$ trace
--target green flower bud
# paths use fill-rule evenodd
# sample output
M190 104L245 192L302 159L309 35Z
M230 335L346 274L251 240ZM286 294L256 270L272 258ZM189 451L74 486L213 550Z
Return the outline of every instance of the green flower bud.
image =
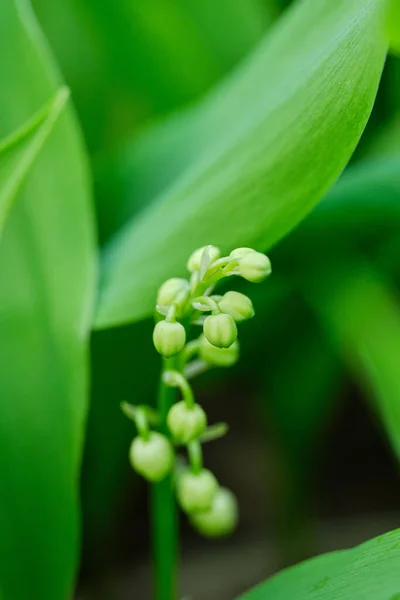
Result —
M245 247L241 247L234 250L230 253L230 257L233 259L239 259L246 255L247 254L252 253L256 253L255 249Z
M194 473L188 470L180 475L177 482L177 496L182 509L189 514L210 510L215 495L218 489L218 483L214 475L208 469L203 469L198 473Z
M239 343L237 340L228 348L218 348L213 345L202 335L199 351L199 355L202 360L208 364L220 367L228 367L232 366L237 362L239 355Z
M156 323L153 333L153 340L156 350L164 357L168 358L178 353L184 348L186 341L186 333L182 324L178 322L170 322L163 320Z
M204 335L211 344L219 348L229 348L234 343L237 338L237 327L231 315L221 313L221 314L208 316L204 321L203 327Z
M191 273L195 271L200 269L202 257L206 246L204 246L194 251L188 260L187 264L187 268ZM220 250L214 246L209 246L209 258L211 263L219 259L221 254Z
M131 445L129 455L132 467L140 474L151 482L157 482L163 479L172 469L174 460L174 454L173 449L168 439L162 434L155 432L150 432L148 440L139 436L134 439Z
M271 272L271 264L269 258L261 253L256 252L245 254L239 261L239 274L248 281L256 283L263 281Z
M180 278L171 278L164 282L159 289L157 297L157 305L162 306L169 306L176 302L179 296L185 292L189 290L189 283L186 279Z
M200 405L194 403L193 407L188 407L185 401L180 401L172 406L168 413L167 422L169 429L177 442L186 444L200 436L205 431L207 424L207 419L206 414Z
M236 527L238 519L238 512L237 501L233 493L229 490L225 488L219 488L215 494L211 508L207 512L196 513L191 515L191 522L195 529L202 535L209 538L220 537L230 534Z
M245 295L241 293L233 291L228 291L223 297L218 304L219 309L224 313L231 315L236 322L239 322L254 317L254 309L251 300Z

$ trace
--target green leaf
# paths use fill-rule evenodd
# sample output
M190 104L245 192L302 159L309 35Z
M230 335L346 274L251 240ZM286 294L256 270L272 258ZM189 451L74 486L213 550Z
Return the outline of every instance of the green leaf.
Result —
M6 600L67 600L72 597L79 550L79 503L78 482L87 399L87 340L93 299L95 258L90 189L85 151L71 107L66 107L53 126L32 165L5 224L0 250L0 594ZM0 5L0 138L4 138L27 122L60 88L60 79L28 4L23 0L4 0ZM56 114L57 102L31 142L31 153Z
M0 236L7 216L11 208L12 204L31 168L57 121L65 105L68 95L68 90L64 87L57 94L50 104L33 117L27 124L0 143Z
M390 6L388 22L390 45L392 52L400 53L400 0L390 0Z
M147 190L148 196L157 195L156 201L112 239L104 253L100 301L96 318L96 328L102 328L140 319L150 313L158 285L167 277L183 273L186 258L195 247L210 243L221 246L224 251L239 245L248 245L265 250L293 228L327 191L347 162L368 119L376 92L385 56L384 24L387 4L385 0L322 0L316 4L313 0L302 0L283 16L280 23L241 67L197 107L185 114L179 115L160 129L139 141L136 163L144 175L135 192Z
M400 596L400 572L398 568L400 557L400 530L396 530L369 541L355 548L340 552L334 552L317 557L281 572L254 589L241 596L241 600L391 600L398 600Z
M362 386L374 397L376 408L380 414L396 455L400 458L400 308L389 288L372 270L352 259L339 269L327 269L325 275L321 272L317 274L318 284L305 286L304 292L321 318L324 325Z

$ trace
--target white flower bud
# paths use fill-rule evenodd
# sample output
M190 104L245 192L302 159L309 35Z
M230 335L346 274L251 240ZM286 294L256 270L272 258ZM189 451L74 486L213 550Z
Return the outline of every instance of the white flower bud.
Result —
M230 258L235 259L239 259L243 257L245 255L251 253L256 253L255 249L244 247L239 247L241 248L234 249L230 254Z
M161 480L172 470L174 459L174 453L170 441L163 435L156 432L150 432L148 440L139 436L134 439L131 445L129 454L131 465L137 472L150 481L157 482Z
M256 252L245 254L239 261L239 274L248 281L256 283L263 281L271 272L271 264L268 257L261 253Z
M178 297L189 290L189 283L186 279L180 278L171 278L164 282L159 289L157 297L157 305L162 306L169 306L177 301Z
M187 265L187 269L192 273L197 270L200 270L202 257L203 257L203 253L206 247L206 245L194 251L188 260ZM221 254L219 249L214 246L208 246L208 250L210 262L211 263L219 259Z
M204 321L203 327L204 335L211 344L219 348L229 348L234 343L237 338L237 327L231 315L221 313L221 314L208 316Z
M184 401L180 401L172 406L167 415L167 424L175 440L183 444L186 444L200 436L205 431L207 424L207 420L206 413L199 404L196 404L192 407L188 407Z
M190 519L192 524L199 533L204 536L209 538L220 537L230 534L236 527L238 519L238 512L237 501L234 495L230 490L221 487L217 491L214 497L211 509L205 512L192 514Z
M218 483L214 475L208 469L203 469L198 473L194 473L188 470L180 475L177 482L177 496L180 504L183 510L188 513L195 513L209 510L212 505L214 497L218 489Z
M221 367L228 367L232 366L237 362L239 355L239 343L237 340L228 348L218 348L213 345L202 335L199 351L200 358L205 362L211 365Z
M223 297L218 304L219 309L224 313L231 315L236 322L239 322L254 317L254 309L251 300L245 295L241 293L233 291L228 291Z
M153 333L153 340L156 350L164 357L168 358L178 353L184 348L186 341L186 333L182 324L178 322L170 322L163 320L156 323Z

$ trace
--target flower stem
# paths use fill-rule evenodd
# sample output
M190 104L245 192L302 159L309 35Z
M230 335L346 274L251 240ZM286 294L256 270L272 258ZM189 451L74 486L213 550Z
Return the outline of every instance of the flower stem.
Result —
M155 600L177 600L178 532L177 508L175 499L173 475L169 475L161 482L151 486L151 511L153 555L155 574ZM161 420L160 431L166 435L169 435L166 423L166 419L170 406L176 401L176 389L165 385L161 376L160 385L158 394L157 405ZM163 372L167 369L177 367L175 358L164 361Z

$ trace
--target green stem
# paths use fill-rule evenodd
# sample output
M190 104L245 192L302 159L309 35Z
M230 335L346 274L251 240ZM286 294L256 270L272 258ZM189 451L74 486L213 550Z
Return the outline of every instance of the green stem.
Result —
M152 485L151 496L151 513L153 548L153 557L155 573L155 600L177 600L178 528L177 508L175 499L173 475L172 474L159 483ZM168 436L168 430L166 424L166 417L169 409L176 399L176 389L165 385L161 378L157 402L157 408L160 414L161 423L160 431ZM164 360L163 370L175 367L175 359Z

